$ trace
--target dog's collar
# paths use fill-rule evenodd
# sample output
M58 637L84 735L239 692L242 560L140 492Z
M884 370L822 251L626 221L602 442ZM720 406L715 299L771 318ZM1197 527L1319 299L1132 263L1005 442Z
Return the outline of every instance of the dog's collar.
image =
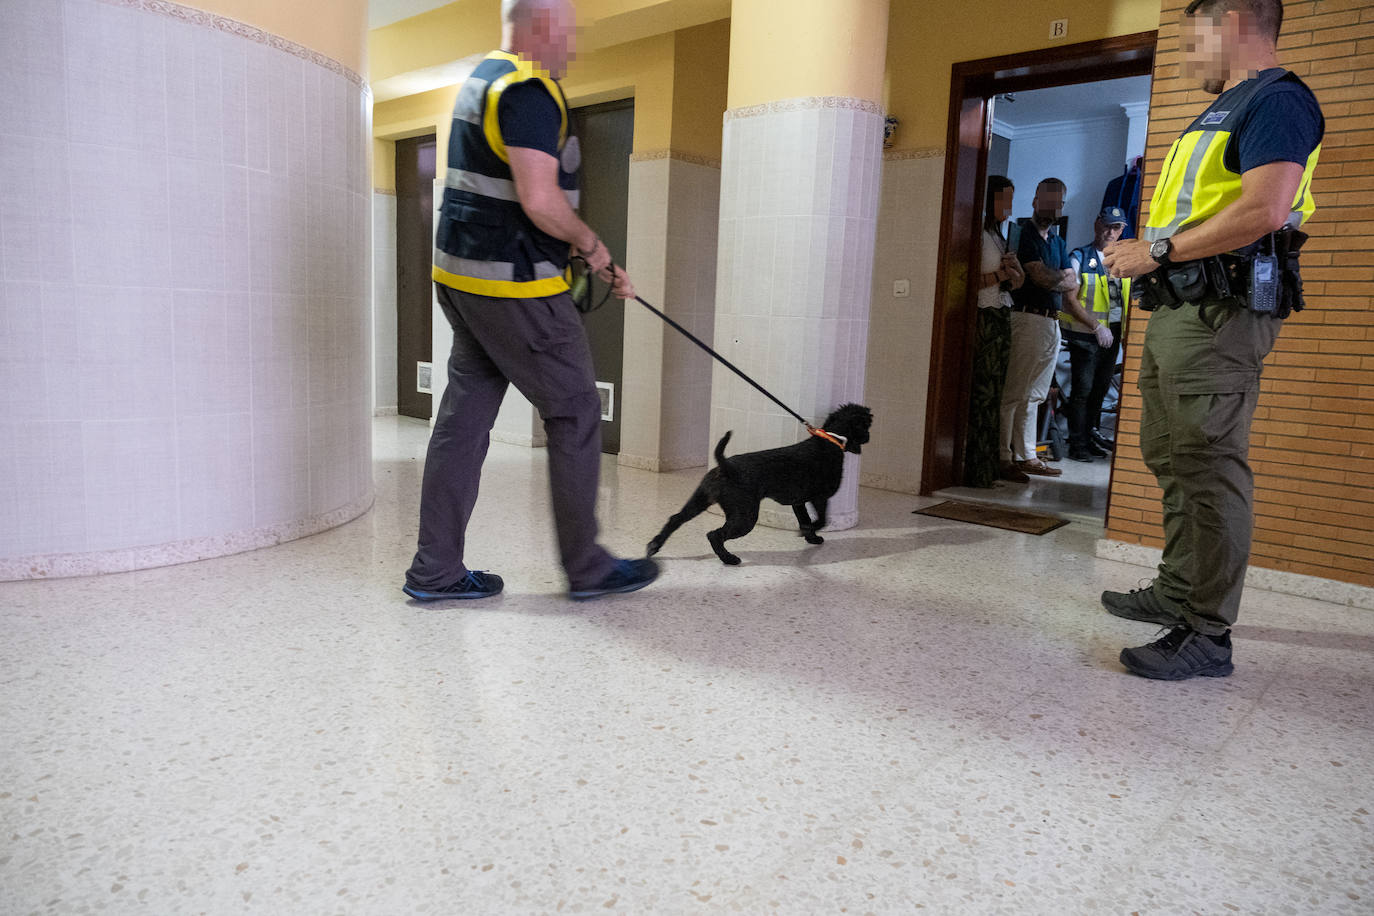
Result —
M846 449L848 438L841 435L829 432L823 429L808 426L808 431L812 435L825 440L844 450Z

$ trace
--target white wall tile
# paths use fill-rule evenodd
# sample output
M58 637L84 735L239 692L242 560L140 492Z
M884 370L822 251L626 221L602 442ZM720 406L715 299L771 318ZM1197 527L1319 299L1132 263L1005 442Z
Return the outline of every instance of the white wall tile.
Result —
M45 521L0 536L5 555L115 550L289 522L358 501L368 492L372 387L371 195L363 169L371 121L361 89L341 76L271 47L156 12L85 0L0 4L0 67L10 87L0 99L0 326L7 345L0 357L1 484L9 491L0 506ZM43 83L10 71L20 65Z
M20 124L30 137L67 138L67 85L63 6L58 2L12 4L0 33L0 71L6 90L0 101L0 123L11 129Z

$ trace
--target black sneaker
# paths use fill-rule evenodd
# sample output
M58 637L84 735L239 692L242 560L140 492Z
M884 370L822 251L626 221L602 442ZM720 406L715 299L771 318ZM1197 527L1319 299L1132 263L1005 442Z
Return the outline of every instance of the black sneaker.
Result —
M1095 454L1090 448L1084 447L1071 447L1068 454L1069 459L1076 462L1090 463L1094 460Z
M573 600L587 600L610 594L631 592L647 586L657 578L659 571L657 563L649 559L631 559L627 558L618 560L610 572L594 588L570 590L569 595Z
M403 586L404 593L419 601L432 601L462 599L478 599L492 596L501 592L504 585L503 579L496 574L482 571L470 571L455 584L442 588L423 588L407 584Z
M1095 429L1090 435L1092 444L1105 451L1110 451L1114 450L1114 441L1103 436Z
M1185 626L1176 626L1163 637L1145 646L1123 649L1119 660L1130 672L1147 678L1165 680L1182 680L1197 676L1208 677L1226 677L1233 672L1231 639L1229 630L1217 637L1208 636Z
M1101 596L1101 603L1113 615L1127 619L1153 623L1163 626L1175 626L1184 623L1183 615L1172 602L1168 602L1155 593L1152 581L1149 585L1123 593L1111 591L1104 591Z
M1095 441L1090 441L1086 447L1087 452L1095 458L1103 458L1108 457L1112 452L1100 446Z

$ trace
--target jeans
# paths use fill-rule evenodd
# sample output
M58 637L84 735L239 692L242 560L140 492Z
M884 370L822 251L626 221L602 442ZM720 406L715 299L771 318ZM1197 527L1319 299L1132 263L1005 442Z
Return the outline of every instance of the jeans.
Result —
M1067 411L1069 430L1069 442L1071 449L1087 449L1091 443L1091 432L1099 426L1102 407L1113 376L1120 347L1121 323L1113 323L1110 327L1113 337L1112 347L1103 348L1098 345L1095 335L1076 331L1067 331L1064 336L1069 348L1071 369L1071 385Z

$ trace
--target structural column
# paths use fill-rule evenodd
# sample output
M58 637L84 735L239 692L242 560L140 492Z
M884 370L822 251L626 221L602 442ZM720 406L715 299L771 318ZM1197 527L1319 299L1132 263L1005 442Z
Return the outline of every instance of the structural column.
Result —
M732 14L729 97L724 130L715 341L719 350L814 423L844 401L862 402L881 169L883 118L881 106L889 0L798 0L784 5L768 0L735 0ZM803 431L795 420L719 365L712 381L711 441L733 428L732 453L793 443ZM857 523L858 457L848 455L843 487L829 505L830 528L847 528ZM796 526L790 510L766 507L760 520L781 527Z

